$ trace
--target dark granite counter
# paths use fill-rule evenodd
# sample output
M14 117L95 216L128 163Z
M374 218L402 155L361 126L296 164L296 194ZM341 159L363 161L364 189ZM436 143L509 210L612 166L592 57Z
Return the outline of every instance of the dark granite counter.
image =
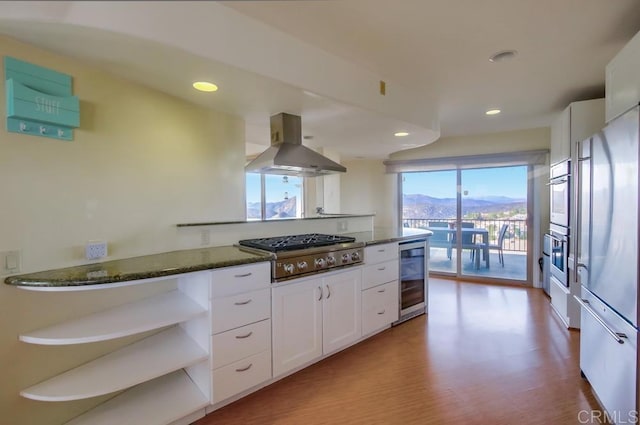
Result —
M367 245L372 245L395 242L400 242L424 240L434 234L430 231L421 229L409 228L396 229L392 228L375 228L373 232L358 232L346 234L346 236L350 236L355 237L357 242L363 242Z
M57 287L104 284L161 277L178 274L265 261L269 261L273 257L268 253L252 253L244 251L232 246L215 247L176 251L78 266L7 277L4 282L9 285L22 286Z

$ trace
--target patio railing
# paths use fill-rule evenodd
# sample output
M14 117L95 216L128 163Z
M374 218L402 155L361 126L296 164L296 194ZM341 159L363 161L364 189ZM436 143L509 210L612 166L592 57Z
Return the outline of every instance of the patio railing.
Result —
M527 252L527 225L526 220L502 219L463 219L463 222L468 222L473 223L475 228L486 228L489 233L489 244L497 244L498 234L503 224L507 224L508 227L503 244L504 251L516 251ZM430 222L447 222L452 228L456 219L441 219L419 218L403 218L403 227L420 228L428 228Z

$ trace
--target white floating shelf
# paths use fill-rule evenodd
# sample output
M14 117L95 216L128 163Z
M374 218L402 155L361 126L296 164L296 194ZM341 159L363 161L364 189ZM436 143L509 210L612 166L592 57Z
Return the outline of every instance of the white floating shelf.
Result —
M114 339L168 326L192 319L208 311L178 290L175 290L135 302L126 304L107 310L21 335L18 337L22 342L44 345L63 345L87 343Z
M195 385L183 370L180 370L134 387L124 392L67 423L67 425L103 425L126 424L166 425L202 409L209 404L208 400Z
M179 327L174 327L108 354L21 391L23 397L36 400L56 402L83 399L106 394L125 389L163 375L208 359L208 354L199 346Z

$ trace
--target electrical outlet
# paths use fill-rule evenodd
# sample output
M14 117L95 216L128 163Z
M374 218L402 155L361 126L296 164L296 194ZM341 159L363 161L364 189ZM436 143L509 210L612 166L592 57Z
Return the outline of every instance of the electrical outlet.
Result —
M21 254L19 250L8 251L0 252L0 275L6 275L18 273L21 271Z
M348 230L348 222L346 221L338 221L338 231L340 232L344 232Z
M103 258L107 256L107 241L88 241L85 246L85 256L87 260L93 260Z

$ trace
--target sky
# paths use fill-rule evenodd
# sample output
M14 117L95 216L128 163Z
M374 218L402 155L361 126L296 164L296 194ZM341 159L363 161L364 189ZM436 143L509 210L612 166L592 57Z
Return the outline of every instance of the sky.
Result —
M463 170L461 175L463 195L474 198L490 196L503 196L520 199L526 199L527 193L527 166L518 166L516 167L507 167ZM422 194L437 198L456 198L456 170L444 171L403 173L403 194Z

